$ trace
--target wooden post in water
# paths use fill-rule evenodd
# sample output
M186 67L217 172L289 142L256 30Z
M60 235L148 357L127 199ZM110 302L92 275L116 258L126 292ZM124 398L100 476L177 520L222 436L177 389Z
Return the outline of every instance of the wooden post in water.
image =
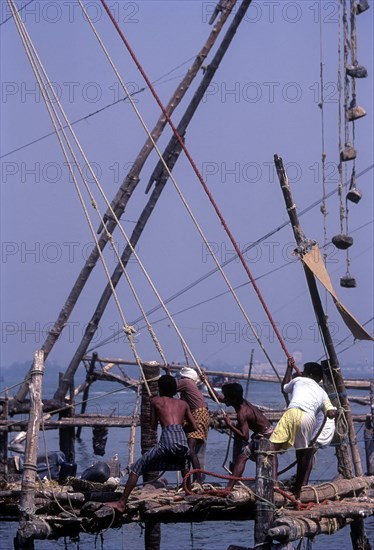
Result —
M16 537L14 542L17 549L22 550L34 549L33 538L46 538L51 531L50 527L46 523L38 521L33 517L35 509L35 496L36 484L35 484L37 465L38 443L40 424L42 416L42 380L44 372L44 354L42 350L37 350L34 355L34 360L33 367L30 373L31 381L29 382L30 408L29 418L26 441L25 456L25 461L23 467L23 473L19 506L21 517Z
M64 427L59 429L59 443L60 449L64 454L67 462L75 462L75 429L73 425L69 427ZM69 409L62 411L59 415L59 419L70 418L74 416L74 384L74 379L72 379L70 387L70 398L69 402L71 406Z
M143 454L156 445L157 441L157 431L153 430L150 425L150 398L144 383L142 387L140 421L141 429L141 450ZM161 534L161 527L159 523L150 522L146 522L145 527L145 550L157 550L160 548ZM158 395L158 386L157 379L160 374L160 365L151 366L149 365L143 367L145 377L152 395ZM143 483L152 482L158 478L159 472L148 472L143 474Z
M274 497L273 474L273 457L270 452L271 444L268 439L264 438L259 440L258 449L256 455L256 516L254 530L254 537L255 547L261 547L262 550L266 550L271 548L271 540L268 535L268 531L272 526L274 515Z
M95 366L98 356L98 355L95 351L92 355L88 371L87 370L86 381L87 385L84 390L82 398L81 410L81 414L85 413L87 405L87 398L88 400L90 386L93 380L93 375L95 370ZM78 441L80 438L82 427L78 427L76 434Z

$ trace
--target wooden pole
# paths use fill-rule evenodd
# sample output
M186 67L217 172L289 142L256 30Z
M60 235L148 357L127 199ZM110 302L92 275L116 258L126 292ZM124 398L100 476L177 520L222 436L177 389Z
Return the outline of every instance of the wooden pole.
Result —
M89 394L89 389L92 382L94 378L93 376L95 369L95 364L97 360L98 354L93 352L91 359L89 367L87 374L86 379L87 384L84 390L82 398L81 410L81 414L85 413L87 405L87 401ZM81 432L82 428L78 427L76 434L77 439L80 439Z
M161 524L154 522L146 522L145 525L144 544L145 550L159 550L161 542Z
M317 286L313 273L303 264L309 290L311 297L314 310L320 327L327 351L333 377L337 390L341 404L344 409L348 427L348 434L354 469L357 476L362 476L362 470L361 461L357 445L357 441L349 403L343 378L327 321L322 305ZM305 247L307 241L300 226L288 179L284 168L282 159L278 155L274 155L274 160L290 220L298 247Z
M261 549L266 550L271 548L271 540L268 535L268 531L272 525L274 517L274 498L273 475L273 456L269 452L271 445L268 439L264 438L259 440L258 449L256 455L256 515L254 529L254 537L255 547L261 547Z
M141 435L141 450L143 454L156 445L157 441L157 431L153 430L150 425L150 397L143 383L141 395L141 411L140 415ZM161 534L161 524L152 522L146 522L145 527L145 537L144 542L145 546L145 550L157 550L160 548ZM144 374L152 395L158 395L158 386L157 379L160 374L160 366L148 366L144 368ZM160 472L147 472L143 474L143 483L152 482L158 478Z
M235 373L227 371L218 371L205 369L207 376L214 376L218 375L225 376L235 379L247 380L247 374L243 373ZM353 389L370 390L370 380L359 380L347 379L345 382L345 387ZM262 374L251 373L251 380L275 383L279 383L279 379L275 375L269 374L262 375ZM105 358L99 357L98 360L101 363L113 363L117 364L137 366L138 362L129 360L116 358ZM179 372L184 365L173 363L167 365L167 368L172 372ZM154 362L150 363L143 360L142 365L155 364ZM84 356L84 360L90 360L91 356ZM284 368L287 366L284 363ZM96 371L96 376L97 374L99 371Z
M67 427L66 426L59 429L59 440L60 450L64 453L66 462L73 463L75 462L75 427L71 426ZM69 402L71 406L63 411L59 415L59 419L70 418L74 418L74 392L73 379L70 388L70 398Z
M33 548L33 543L34 533L36 529L34 520L35 504L36 477L38 446L40 423L42 416L42 379L44 372L44 354L42 350L37 350L34 355L34 361L30 376L29 389L31 405L27 432L25 452L25 461L23 467L23 473L19 506L21 517L16 538L19 549L29 549ZM45 526L44 531L50 529Z
M65 379L55 394L55 399L63 399L67 390L67 384L70 377L74 375L96 331L103 314L112 295L112 286L116 287L123 274L123 269L127 264L132 254L132 249L136 247L142 232L154 209L162 191L165 186L169 176L164 171L161 171L148 203L142 212L130 238L131 245L126 245L120 261L117 265L111 277L112 285L108 284L102 294L81 341L67 369ZM243 19L252 0L243 0L228 30L211 63L208 67L201 82L177 128L179 135L184 136L187 126L201 101L219 66L233 38L240 23ZM171 138L168 146L175 141L170 152L165 159L171 171L179 155L181 147L176 138Z
M345 436L346 430L340 426L340 422L336 422L337 426L338 432L344 434L343 437L339 435L339 444L335 446L335 452L337 459L339 473L345 478L349 479L354 477L353 466L349 446ZM323 383L326 391L330 397L334 406L338 407L340 406L338 394L337 396L335 386L331 377L329 366L329 361L323 360L321 362L323 369Z
M254 349L255 348L252 348L251 353L248 370L248 374L246 382L245 393L245 399L247 399L249 386L249 382L251 377L253 363Z
M365 424L364 434L365 448L367 471L368 475L374 475L374 381L371 381L370 395L371 411L371 415L368 415Z
M343 378L331 335L318 291L316 281L313 274L305 264L303 264L308 286L312 301L313 306L322 334L329 359L331 372L339 398L340 403L344 410L348 428L348 435L351 453L354 469L356 476L362 476L362 469L360 456L357 444L357 440L350 407ZM293 230L296 242L299 248L305 248L307 242L300 226L296 210L296 206L293 199L282 159L275 154L274 160L290 220ZM355 550L359 548L356 544L361 540L364 545L367 540L363 521L359 520L352 525L351 530L351 536L353 545ZM343 468L349 461L348 453L345 453Z

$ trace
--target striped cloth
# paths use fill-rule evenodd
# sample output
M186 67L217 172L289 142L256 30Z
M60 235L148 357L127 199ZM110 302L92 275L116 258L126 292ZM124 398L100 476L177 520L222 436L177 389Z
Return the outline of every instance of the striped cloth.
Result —
M139 476L145 472L158 470L169 471L182 470L186 468L186 462L189 456L189 450L186 435L181 425L169 425L163 427L159 443L149 451L144 454L130 467L130 471Z
M208 409L206 407L202 407L192 410L191 412L198 427L197 431L189 432L187 434L187 438L192 438L201 440L205 441L208 437L208 433L210 418Z

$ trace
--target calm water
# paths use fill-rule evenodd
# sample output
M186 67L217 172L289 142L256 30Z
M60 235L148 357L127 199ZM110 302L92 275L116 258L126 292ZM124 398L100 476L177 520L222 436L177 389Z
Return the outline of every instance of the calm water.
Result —
M230 543L249 547L253 545L253 522L207 522L199 524L174 524L162 525L161 529L162 535L161 550L226 550ZM110 530L98 536L85 534L79 535L79 540L63 539L56 541L35 541L35 548L39 550L52 550L58 548L80 549L137 550L144 550L144 540L142 527L138 523ZM95 456L92 449L92 430L86 427L82 432L82 441L76 443L76 459L78 466L78 475L95 460L110 460L115 453L119 454L122 468L127 467L129 429L110 429L104 458ZM90 392L90 400L86 412L98 412L104 415L110 414L129 415L133 412L135 401L135 393L127 390L109 395L104 393L117 389L114 385L97 382ZM228 436L210 430L207 449L206 465L207 469L221 474L225 472L222 466L226 453ZM283 399L277 384L252 382L249 398L255 403L271 406L283 406ZM336 460L333 447L319 451L310 482L320 482L332 479L336 474ZM325 550L327 543L330 550L342 550L351 548L349 527L331 536L320 535L313 544L313 550ZM18 523L0 523L0 550L11 550ZM50 430L46 436L47 451L58 450L58 433ZM44 397L51 397L55 388L55 378L47 375L44 381ZM367 536L374 547L374 517L366 520ZM281 469L294 460L294 450L281 456L279 468ZM358 436L364 472L366 467L363 446L363 428L358 426ZM0 385L1 390L6 385L11 386L15 381L7 370L3 370L4 381ZM248 462L245 475L250 477L255 475L255 464ZM176 473L167 473L170 483L176 483ZM367 410L354 404L353 410L363 413ZM40 453L44 452L44 441L40 440ZM135 450L135 458L140 455L138 443Z

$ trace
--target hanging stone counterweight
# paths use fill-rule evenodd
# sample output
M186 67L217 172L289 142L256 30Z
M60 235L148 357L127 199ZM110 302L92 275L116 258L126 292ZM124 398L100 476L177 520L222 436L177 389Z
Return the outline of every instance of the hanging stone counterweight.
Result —
M346 74L351 77L354 78L366 78L368 75L367 69L363 66L361 65L355 64L346 67Z
M353 238L348 235L340 234L333 237L332 238L332 242L338 249L345 250L351 246L352 246L353 242Z
M369 9L369 4L368 0L360 0L354 3L354 10L357 15L358 15Z
M356 149L349 144L347 143L345 147L345 149L340 152L340 159L343 163L344 162L356 159L357 152Z
M346 288L355 288L356 286L356 279L349 274L346 275L341 277L340 280L340 286Z
M346 197L347 199L348 200L356 204L361 200L362 196L362 192L358 189L355 187L353 187L353 188L349 190Z
M347 117L348 121L353 121L363 117L367 114L364 108L358 105L359 106L354 106L349 108L347 111Z

